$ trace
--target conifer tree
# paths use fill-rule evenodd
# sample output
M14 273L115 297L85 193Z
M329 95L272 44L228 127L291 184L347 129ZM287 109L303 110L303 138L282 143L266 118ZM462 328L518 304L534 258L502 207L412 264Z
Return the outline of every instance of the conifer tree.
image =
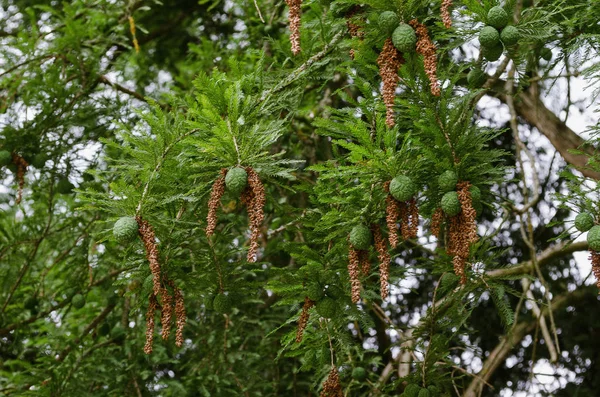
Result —
M6 0L0 4L0 212L0 396L122 395L126 396L239 395L401 396L594 395L598 389L597 309L600 286L600 167L597 112L600 87L600 9L596 1L384 0L189 1L151 2ZM554 381L540 380L550 372Z

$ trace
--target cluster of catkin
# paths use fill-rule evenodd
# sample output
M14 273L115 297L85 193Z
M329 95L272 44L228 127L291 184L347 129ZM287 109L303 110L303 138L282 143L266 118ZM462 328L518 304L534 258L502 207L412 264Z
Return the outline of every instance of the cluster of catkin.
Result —
M446 28L450 28L452 26L452 22L450 12L450 8L452 5L452 0L443 0L441 6L441 15L443 23Z
M380 281L380 291L381 297L384 301L388 297L389 291L389 272L391 261L391 257L388 251L387 243L378 224L371 225L371 230L373 234L375 248L378 254Z
M389 192L389 186L390 182L386 182L383 187L388 194L386 198L386 221L388 229L388 235L390 246L394 249L399 242L398 227L398 221L400 221L400 228L403 240L405 240L417 237L419 217L419 212L416 200L414 198L406 202L401 202L395 199Z
M286 0L286 4L288 5L289 9L289 14L288 18L289 22L291 48L293 55L298 55L301 51L300 39L301 17L301 8L302 0Z
M320 397L343 397L343 392L340 383L339 374L337 368L334 366L332 366L327 379L323 384L323 388L320 394Z
M390 129L395 125L394 110L395 92L400 79L398 72L399 68L404 62L402 55L393 44L391 38L387 38L384 44L383 48L378 57L377 62L379 69L379 73L382 79L383 86L382 89L382 95L384 103L386 107L386 124Z
M12 159L13 163L17 166L17 171L18 189L17 193L16 204L20 204L22 200L23 191L25 183L24 177L26 172L29 165L27 161L21 156L15 153L12 153Z
M462 181L457 184L457 191L461 205L461 211L457 216L450 217L448 231L448 243L447 252L453 256L453 263L455 274L460 277L461 284L466 284L467 279L465 267L469 256L470 245L478 240L476 218L476 210L473 208L471 194L469 190L471 184L467 181Z
M302 341L304 332L308 323L309 317L310 317L309 310L311 308L315 305L315 302L310 299L309 297L305 297L304 303L303 305L301 314L299 318L298 323L296 335L296 342L299 343Z
M596 279L596 283L598 288L600 289L600 253L590 249L589 251L590 253L590 258L592 266L592 272L593 272Z
M183 344L183 329L187 318L185 310L183 295L178 287L166 275L161 272L158 247L156 241L155 233L153 228L147 221L143 220L138 216L136 218L139 228L139 233L143 242L152 277L153 285L153 290L149 297L149 303L148 310L146 314L146 342L144 348L144 352L148 354L152 353L153 348L154 328L155 322L154 318L156 310L161 310L162 339L167 340L170 336L173 313L176 318L176 345L180 348ZM171 287L172 295L167 287ZM157 298L160 296L160 304Z
M346 22L349 33L352 38L357 38L362 39L364 36L364 32L360 25L354 22L353 17L362 11L362 7L355 5L345 14ZM354 59L355 57L355 50L351 48L350 53L351 58Z
M264 219L264 205L266 200L265 189L257 173L250 167L245 167L248 177L248 185L241 195L241 200L247 207L249 219L250 233L250 242L247 257L247 262L255 262L257 259L257 253L260 245L259 241L261 234L261 226ZM213 184L208 204L208 209L206 233L207 237L213 236L217 225L217 212L220 205L220 201L225 191L225 177L228 169L224 168L220 171L220 176Z
M415 31L417 36L417 40L416 49L419 54L423 56L424 60L424 68L430 82L430 88L432 95L439 96L441 93L437 76L437 57L436 53L437 49L430 37L427 29L425 25L420 23L415 18L409 22Z

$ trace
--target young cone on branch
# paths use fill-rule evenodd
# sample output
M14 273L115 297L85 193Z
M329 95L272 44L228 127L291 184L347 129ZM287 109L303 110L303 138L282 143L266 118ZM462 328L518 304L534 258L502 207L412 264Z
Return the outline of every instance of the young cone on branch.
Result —
M358 303L360 297L361 283L359 277L360 255L360 251L357 250L350 246L349 251L349 260L348 269L351 285L351 299L353 303Z
M380 283L380 291L382 299L384 300L388 297L389 289L389 285L388 281L389 277L389 270L391 262L391 258L388 252L387 247L386 241L381 232L379 225L373 224L371 228L374 238L375 247L378 254L379 263Z
M220 205L220 201L225 191L225 178L227 171L226 167L220 171L221 175L213 184L208 205L207 225L206 229L206 233L207 237L213 236L217 223L217 212Z
M593 272L596 279L596 283L599 290L600 288L600 253L590 249L589 251L590 253L590 258L592 266L592 272Z
M289 14L288 21L289 19L290 37L291 47L293 55L297 55L301 52L300 39L301 17L301 8L302 0L286 0L286 4L288 5L289 9Z
M305 296L304 304L303 305L301 314L299 318L298 323L296 337L296 342L299 343L302 341L304 332L308 322L310 316L309 309L315 305L315 302Z
M466 284L467 281L465 268L469 255L470 245L478 240L477 233L476 216L476 212L472 205L472 199L469 189L471 185L466 181L462 181L457 184L457 191L461 205L461 212L455 216L449 218L449 240L447 252L453 256L453 264L456 275L460 277L461 284Z
M450 12L450 8L452 5L452 0L443 0L441 6L441 15L443 23L446 28L450 28L452 26L452 22Z
M22 200L23 191L25 183L24 176L26 172L29 165L27 161L22 157L15 153L12 153L12 159L13 163L17 166L17 171L18 189L17 193L16 204L20 204Z
M424 59L424 68L430 82L430 87L432 95L439 96L441 93L437 77L437 58L436 54L437 48L429 36L426 26L420 23L416 19L412 19L409 23L416 32L418 40L416 49L418 53L422 55Z
M332 368L327 379L326 380L323 385L323 388L320 394L320 397L343 397L343 394L339 378L339 374L336 367L332 365Z
M391 129L395 124L394 112L395 92L400 78L397 71L404 62L402 55L393 44L391 38L387 38L385 42L382 50L378 57L377 62L379 69L379 73L382 79L383 85L382 92L383 100L386 106L386 125Z

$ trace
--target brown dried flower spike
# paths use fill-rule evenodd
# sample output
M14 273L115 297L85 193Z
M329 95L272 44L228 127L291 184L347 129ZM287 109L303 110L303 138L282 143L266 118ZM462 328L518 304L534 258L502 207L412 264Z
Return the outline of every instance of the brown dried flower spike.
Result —
M448 29L452 26L452 22L450 12L450 8L452 5L452 0L443 0L441 6L441 12L442 20L444 24L444 26Z
M589 250L590 254L590 258L592 266L592 272L593 272L596 279L596 283L599 290L600 288L600 253L591 249Z
M341 387L339 378L339 374L336 367L333 365L327 379L323 384L323 388L320 394L320 397L343 397L343 392Z
M390 37L385 42L382 50L378 57L377 62L379 69L379 73L382 79L383 84L382 91L383 100L386 106L386 124L390 129L395 125L394 110L395 92L400 78L398 74L399 67L405 62L402 54L395 48Z
M353 303L357 303L360 299L360 292L362 287L359 276L360 256L360 251L356 249L350 245L349 252L349 258L348 269L351 285L351 299Z
M297 55L301 52L300 39L301 17L301 8L302 0L286 0L286 4L288 5L289 9L289 18L290 35L291 47L293 55Z
M22 157L16 153L12 153L12 161L17 167L18 192L17 193L16 204L20 204L22 200L22 196L25 183L24 176L26 172L29 165L27 161Z
M296 342L299 343L302 341L303 337L304 330L305 330L310 316L309 309L315 305L315 302L305 296L304 304L303 305L301 314L299 318L296 336Z
M159 307L158 296L160 295L161 300L160 304L161 314L162 338L165 340L169 338L173 312L175 313L177 327L176 334L176 344L179 348L183 343L183 330L186 320L186 314L184 304L183 296L180 290L166 275L162 273L159 260L159 253L154 230L150 224L139 216L135 218L139 227L139 233L143 242L153 281L153 289L149 299L149 305L146 317L146 342L144 348L145 354L150 354L152 350L154 327L154 314ZM173 291L172 296L166 286L170 286Z
M457 216L450 217L448 237L449 239L447 252L453 256L453 262L455 274L460 277L461 284L466 284L467 279L465 269L469 254L470 245L478 240L476 218L476 212L472 205L472 199L469 189L471 185L468 181L462 181L457 184L457 191L461 205L461 211Z
M380 281L380 291L381 297L384 301L388 297L389 291L389 271L391 262L391 258L388 252L386 241L383 236L381 232L381 228L376 224L372 224L371 229L373 234L376 251L378 252L379 265Z
M395 199L389 192L390 181L384 183L384 190L389 193L386 199L386 221L388 229L388 237L391 248L395 248L399 242L397 221L400 220L400 225L402 236L405 240L417 237L419 212L415 197L406 202L401 202Z
M417 38L418 38L416 48L417 52L423 56L424 60L424 65L425 71L430 81L430 87L432 95L436 96L440 96L441 92L437 78L437 58L436 54L437 48L430 38L426 26L420 23L416 19L412 19L409 23L416 32Z

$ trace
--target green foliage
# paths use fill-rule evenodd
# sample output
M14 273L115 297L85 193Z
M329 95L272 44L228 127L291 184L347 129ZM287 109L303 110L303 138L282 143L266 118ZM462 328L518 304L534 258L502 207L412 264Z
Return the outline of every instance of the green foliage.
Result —
M0 151L0 166L3 167L7 166L8 165L12 162L12 158L11 153L5 150L1 150L3 151Z
M469 72L467 75L467 80L469 87L474 88L479 88L484 84L487 79L487 76L485 72L481 69L477 67L473 67Z

